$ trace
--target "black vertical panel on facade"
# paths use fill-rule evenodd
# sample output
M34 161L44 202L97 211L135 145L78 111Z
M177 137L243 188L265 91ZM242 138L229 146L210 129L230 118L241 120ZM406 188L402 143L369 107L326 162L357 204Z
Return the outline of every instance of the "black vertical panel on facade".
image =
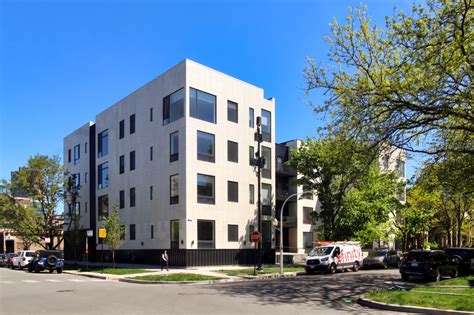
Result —
M97 261L96 240L97 235L96 212L96 185L95 181L96 175L96 128L95 124L89 127L89 169L89 208L90 224L90 228L93 232L93 237L88 237L89 261L95 262Z

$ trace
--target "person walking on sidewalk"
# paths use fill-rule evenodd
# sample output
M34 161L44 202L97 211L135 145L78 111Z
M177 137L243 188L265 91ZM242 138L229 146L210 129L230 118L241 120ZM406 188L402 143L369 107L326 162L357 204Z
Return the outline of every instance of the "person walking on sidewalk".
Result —
M166 265L166 270L169 271L168 255L166 249L163 254L162 252L161 259L161 271L163 271L163 266Z

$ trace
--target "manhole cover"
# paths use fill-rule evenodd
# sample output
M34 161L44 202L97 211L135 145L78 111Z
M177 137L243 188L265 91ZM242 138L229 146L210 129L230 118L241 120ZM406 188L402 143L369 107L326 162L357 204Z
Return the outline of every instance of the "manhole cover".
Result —
M62 293L68 292L72 292L75 290L59 290L55 292Z

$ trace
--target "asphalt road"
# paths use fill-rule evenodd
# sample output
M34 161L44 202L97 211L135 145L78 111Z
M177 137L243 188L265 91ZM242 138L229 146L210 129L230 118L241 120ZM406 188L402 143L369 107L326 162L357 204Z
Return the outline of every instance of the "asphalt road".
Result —
M363 271L356 273L340 273L333 275L323 275L301 276L289 278L212 284L185 285L173 284L153 285L124 283L115 281L101 280L65 274L29 273L23 271L0 268L0 314L141 314L145 313L162 314L313 314L380 314L382 311L365 308L355 303L359 295L369 290L382 287L390 287L401 278L397 270L385 270Z

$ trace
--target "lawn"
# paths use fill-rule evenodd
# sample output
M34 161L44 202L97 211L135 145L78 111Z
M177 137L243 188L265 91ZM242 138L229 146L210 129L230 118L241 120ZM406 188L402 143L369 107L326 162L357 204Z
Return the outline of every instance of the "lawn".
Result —
M463 277L446 280L445 280L438 282L433 282L426 285L430 286L473 286L474 288L474 276L466 276L468 277Z
M254 269L252 268L247 268L243 269L222 270L218 270L218 272L223 273L229 275L233 275L237 276L244 275L254 275ZM280 272L280 267L278 266L263 266L263 270L261 271L256 271L257 276L258 275L269 274L275 274ZM301 272L305 271L304 267L288 266L284 266L283 272Z
M131 278L129 278L134 280L151 281L174 281L178 282L183 281L198 281L219 280L223 278L217 277L204 275L187 273L172 273L174 274L160 275L153 275L139 276Z
M417 287L408 291L391 291L385 290L373 291L366 294L367 299L390 304L408 305L415 306L420 306L444 309L467 311L474 311L474 289L470 288L433 288L429 286L444 284L446 286L447 285L466 285L472 277L455 279L439 282L431 283L426 286ZM446 284L448 282L451 284Z
M93 272L103 274L120 275L137 274L141 273L150 272L148 271L143 269L123 268L118 268L114 269L111 267L104 267L90 266L87 268L83 266L75 267L69 267L69 266L65 269L72 270L76 270L80 272Z

